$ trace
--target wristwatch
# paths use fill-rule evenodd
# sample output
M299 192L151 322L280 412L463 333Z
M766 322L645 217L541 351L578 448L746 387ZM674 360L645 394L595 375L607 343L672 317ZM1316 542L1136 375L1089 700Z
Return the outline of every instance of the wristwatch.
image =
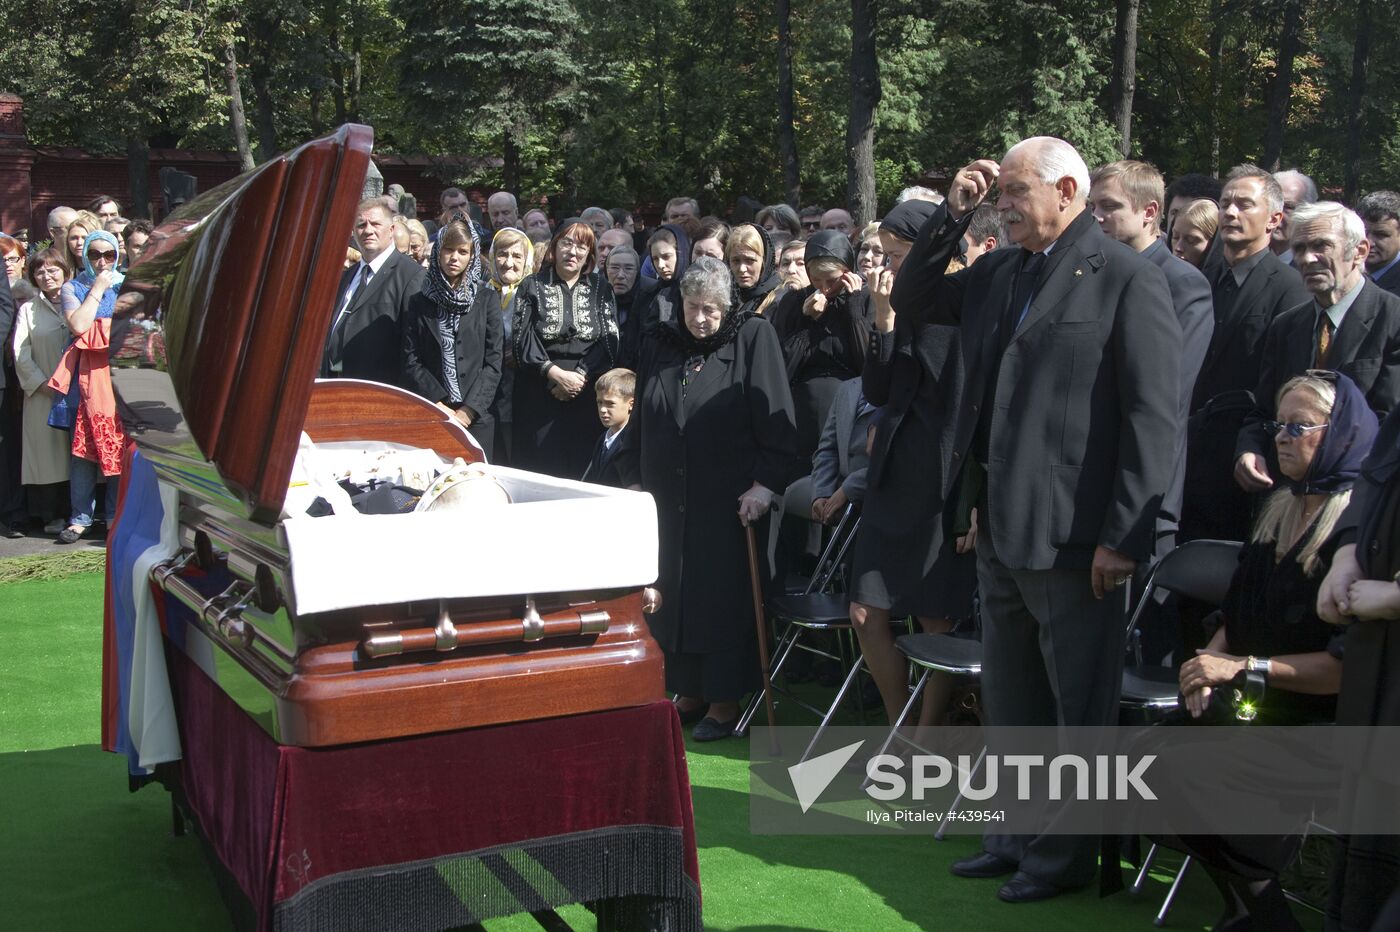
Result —
M1270 658L1266 657L1262 657L1248 656L1246 666L1246 672L1251 673L1261 673L1266 679L1271 675L1272 669L1271 670L1272 663Z

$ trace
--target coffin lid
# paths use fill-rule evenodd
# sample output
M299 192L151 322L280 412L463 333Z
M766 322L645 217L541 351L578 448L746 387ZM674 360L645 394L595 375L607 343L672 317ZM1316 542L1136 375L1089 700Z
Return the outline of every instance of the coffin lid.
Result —
M113 379L126 432L166 475L267 525L278 521L322 354L372 147L372 129L349 123L197 197L168 218L156 229L141 260L131 268L117 300L111 351Z

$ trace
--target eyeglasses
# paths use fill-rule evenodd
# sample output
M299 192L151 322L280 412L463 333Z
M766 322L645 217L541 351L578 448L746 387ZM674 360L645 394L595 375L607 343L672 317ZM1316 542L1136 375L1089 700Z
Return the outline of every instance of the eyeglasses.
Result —
M4 261L6 265L20 265L23 261L23 257L17 254L9 254L4 257Z
M588 252L589 246L585 243L570 239L561 239L558 243L558 248L562 251L568 251L584 253Z
M1328 427L1326 423L1314 425L1307 425L1296 423L1286 423L1274 421L1266 421L1263 426L1271 434L1276 434L1281 431L1286 431L1290 437L1297 439L1308 433Z
M95 262L101 260L114 260L116 256L116 251L88 250L86 254L87 260Z

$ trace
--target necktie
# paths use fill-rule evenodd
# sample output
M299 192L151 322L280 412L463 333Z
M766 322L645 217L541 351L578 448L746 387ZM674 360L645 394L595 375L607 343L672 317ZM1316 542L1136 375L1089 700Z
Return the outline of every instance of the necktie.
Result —
M1015 323L1008 329L1007 340L1025 318L1038 286L1038 277L1046 258L1044 253L1027 253L1023 255L1020 269L1018 272L1014 288L1011 309L1011 320Z
M1318 330L1316 349L1313 368L1322 369L1327 368L1327 359L1334 332L1334 326L1329 315L1324 313L1322 316L1321 325Z

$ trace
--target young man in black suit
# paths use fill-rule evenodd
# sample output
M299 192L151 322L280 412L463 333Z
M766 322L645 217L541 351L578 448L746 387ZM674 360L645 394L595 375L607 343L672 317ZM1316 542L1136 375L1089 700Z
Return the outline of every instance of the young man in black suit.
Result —
M382 198L368 198L359 205L354 235L363 260L343 274L322 365L322 376L364 379L394 385L403 385L399 320L411 297L422 289L424 270L412 258L395 250L392 229L392 215Z
M595 384L598 415L604 431L580 480L621 488L628 487L624 477L635 474L635 462L638 452L632 445L623 442L635 401L636 375L631 369L615 368L604 373Z
M1207 539L1246 540L1251 526L1251 500L1233 479L1235 442L1241 426L1258 401L1250 395L1258 385L1266 333L1275 316L1309 299L1298 272L1276 258L1269 247L1273 230L1282 222L1284 196L1275 178L1258 166L1244 164L1229 172L1221 200L1219 237L1221 244L1221 259L1204 267L1213 289L1215 330L1194 386L1188 430L1187 468L1180 539Z
M1202 273L1191 264L1171 254L1159 229L1165 195L1164 179L1154 166L1138 161L1126 160L1108 164L1091 173L1090 206L1104 233L1139 253L1163 272L1182 335L1179 404L1181 431L1172 482L1158 522L1156 556L1160 557L1173 548L1180 519L1185 469L1185 426L1189 415L1192 389L1215 328L1210 285Z
M1335 370L1347 374L1365 394L1369 406L1382 421L1400 400L1400 299L1368 279L1364 272L1369 247L1361 217L1337 202L1322 201L1297 208L1293 214L1291 238L1296 266L1313 298L1275 318L1267 333L1259 384L1255 391L1256 411L1239 432L1236 453L1235 478L1242 488L1254 494L1272 489L1279 474L1273 457L1274 441L1263 423L1274 419L1277 392L1287 380L1312 368Z
M1369 249L1366 259L1366 272L1375 283L1391 293L1400 294L1400 193L1381 189L1363 196L1357 204L1356 211L1364 222Z
M1124 587L1137 565L1151 557L1158 514L1171 478L1178 433L1181 335L1162 271L1132 250L1106 236L1085 206L1089 172L1077 152L1063 140L1038 136L1015 145L1001 162L978 160L957 173L945 206L928 221L894 282L891 300L897 313L959 326L967 377L946 469L947 483L980 481L977 557L983 619L982 703L991 726L1101 726L1116 723L1123 655ZM955 863L953 874L968 877L1012 876L997 893L1007 903L1044 899L1093 880L1098 839L1059 832L1064 809L1053 808L1040 835L987 832L982 853ZM943 275L971 214L995 181L1001 187L997 205L1015 249L996 250L956 275Z

